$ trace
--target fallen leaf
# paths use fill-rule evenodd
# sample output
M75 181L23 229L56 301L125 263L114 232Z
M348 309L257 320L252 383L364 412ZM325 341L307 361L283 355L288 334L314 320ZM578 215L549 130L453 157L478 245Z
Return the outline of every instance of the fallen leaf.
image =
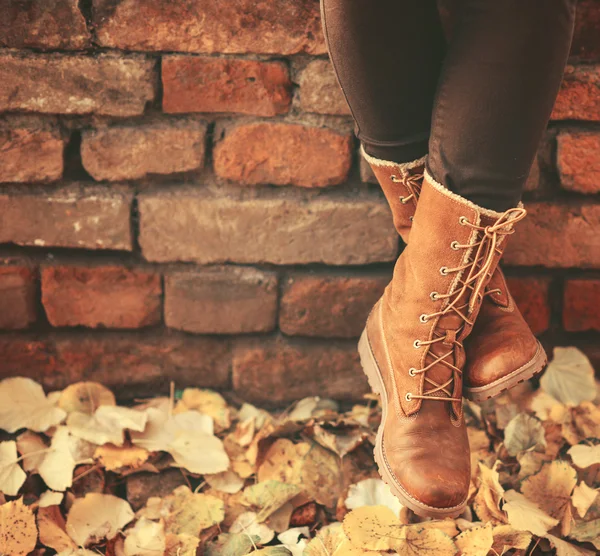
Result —
M35 432L44 432L62 422L66 416L65 411L53 405L47 398L41 386L36 382L28 378L20 377L14 377L0 381L0 428L12 433L25 428Z
M134 518L134 514L128 502L112 495L96 493L89 493L83 498L79 498L75 500L68 514L66 522L66 530L78 546L87 546L105 539L109 540L115 537L118 532Z
M26 474L20 466L18 462L17 449L16 441L5 441L0 443L0 492L10 496L16 496L27 478Z
M355 547L365 550L378 551L384 551L394 548L391 543L392 538L400 538L403 526L399 521L398 516L386 506L365 506L355 509L346 515L343 522L343 529L346 536Z
M108 389L99 383L87 381L88 382L80 382L70 385L62 391L58 400L58 406L63 409L66 413L78 412L91 415L95 412L97 408L103 405L115 406L116 402L114 394Z
M475 527L463 532L455 538L456 547L460 550L461 556L487 556L494 542L492 523L488 523L482 526Z
M525 413L520 413L509 422L505 429L504 443L509 455L515 456L521 452L532 450L543 451L546 446L545 431L541 422L537 419Z
M594 400L596 396L596 386L593 368L587 356L575 347L554 347L554 356L540 380L540 385L543 390L557 400L565 404L577 405L582 402Z
M267 544L274 538L275 533L271 528L264 524L258 522L257 515L255 512L245 512L239 516L231 526L229 530L230 533L242 533L247 534L253 537L258 537L258 541L255 543L263 545Z
M54 506L40 507L37 513L37 524L39 531L39 538L41 543L59 552L77 548L77 546L67 533L65 521L58 507Z
M250 553L255 545L256 539L244 534L234 534L222 533L215 542L208 544L205 551L205 556L244 556Z
M59 505L62 503L64 497L64 493L60 492L54 492L50 490L43 493L38 500L38 504L39 508L42 508Z
M572 504L577 510L579 516L583 518L595 500L598 494L597 490L590 487L583 481L573 489Z
M513 529L521 531L528 531L538 536L542 536L546 535L548 531L557 525L560 521L547 514L534 503L521 494L513 490L508 490L504 495L506 502L502 508L507 514L509 523Z
M27 472L37 472L39 466L43 460L48 450L47 445L39 434L29 431L25 431L16 438L17 449L22 458L23 469Z
M550 542L552 546L556 549L556 556L594 556L598 553L574 545L558 538L552 535L547 535L546 537Z
M334 523L320 529L314 539L309 542L302 556L345 556L344 547L347 546L348 541L341 523Z
M184 534L176 535L169 532L166 536L166 543L164 556L196 556L198 547L201 541L196 537Z
M453 540L440 529L431 527L424 527L420 524L402 527L399 538L393 538L390 543L392 548L400 556L454 556L456 553L456 546Z
M392 493L388 485L380 479L369 478L350 486L345 503L346 507L350 510L365 506L385 506L392 510L398 517L403 507L399 500Z
M493 528L493 543L492 547L493 553L501 556L509 550L514 549L524 550L527 549L531 542L532 536L529 532L515 530L511 525L498 525Z
M335 506L340 495L342 482L341 461L335 454L319 445L314 443L304 458L301 473L301 485L308 495L318 503L330 508Z
M490 521L496 523L506 523L506 513L499 507L504 494L504 490L499 481L499 472L495 469L491 469L480 462L478 471L479 471L477 482L478 486L478 490L473 502L473 507L481 521Z
M140 432L144 431L147 419L146 413L123 407L103 405L96 410L93 415L77 412L70 413L67 420L67 425L72 435L97 445L103 445L107 443L111 443L117 446L122 446L124 441L124 430Z
M142 517L135 523L134 527L127 530L124 545L125 556L154 556L163 554L166 547L166 539L163 522L154 522Z
M290 440L286 438L278 438L265 452L263 461L257 471L257 477L259 482L274 480L281 482L298 485L302 483L302 469L306 455L311 450L311 446L308 442L303 442L295 444Z
M34 515L30 508L23 504L23 499L20 498L14 501L8 502L0 506L0 549L3 554L14 556L26 556L35 548L38 534Z
M63 491L72 486L73 474L76 463L71 452L71 443L69 430L65 427L61 426L56 431L52 439L50 448L44 459L38 469L40 475L49 488L56 491Z
M205 390L194 388L188 388L183 391L180 403L182 407L175 411L195 410L202 414L210 416L214 421L215 426L218 431L227 430L231 425L231 412L224 398L216 392L209 390Z
M582 469L589 467L593 465L600 464L600 444L591 446L585 445L580 445L572 446L567 452L571 457L574 465Z
M262 522L286 503L295 497L301 490L298 486L270 480L269 481L261 482L246 488L243 493L243 500L249 505L259 509L257 519Z
M245 481L233 471L229 470L216 474L207 474L203 477L211 487L217 490L231 494L237 493L243 488Z
M94 459L97 459L102 466L108 471L115 471L122 468L135 469L139 468L147 461L150 454L147 450L141 447L129 445L117 446L113 444L106 444L96 448L94 454Z

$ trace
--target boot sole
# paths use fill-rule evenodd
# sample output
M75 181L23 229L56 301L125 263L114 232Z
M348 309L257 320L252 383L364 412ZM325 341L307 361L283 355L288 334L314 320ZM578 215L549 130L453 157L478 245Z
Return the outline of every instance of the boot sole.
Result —
M472 401L480 403L498 396L510 389L521 383L531 379L542 371L545 367L547 363L547 356L544 349L539 341L536 352L531 360L508 375L484 386L476 387L464 387L464 394L466 398Z
M459 516L465 509L467 500L457 506L446 508L438 508L425 504L409 495L397 481L389 470L383 450L383 427L386 420L388 403L384 384L379 367L371 349L366 328L359 339L358 349L362 367L372 391L380 396L382 407L382 420L378 429L374 451L374 457L378 467L379 473L383 480L390 488L392 492L400 501L404 505L421 517L442 518Z

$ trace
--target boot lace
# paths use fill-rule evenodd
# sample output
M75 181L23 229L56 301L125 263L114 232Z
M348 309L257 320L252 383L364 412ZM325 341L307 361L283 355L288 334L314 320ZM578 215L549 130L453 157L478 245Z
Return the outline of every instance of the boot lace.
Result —
M394 174L389 177L395 183L401 183L407 188L409 195L399 197L399 201L404 205L414 198L415 202L416 202L420 194L424 176L424 171L418 172L411 172L404 168L400 168L400 176Z
M525 218L526 212L524 208L513 208L508 210L497 219L495 223L489 226L480 226L470 222L466 217L460 216L459 223L475 230L479 239L469 244L463 244L453 241L450 246L453 250L472 249L474 254L471 261L455 268L441 267L439 272L444 275L465 271L450 292L443 294L432 292L429 297L434 301L448 299L449 303L440 311L420 315L420 322L425 323L434 318L454 313L460 317L461 323L456 331L442 331L434 328L434 339L423 341L417 340L413 343L415 348L425 347L427 351L426 356L432 360L421 369L409 368L409 375L414 377L423 374L425 383L422 395L406 393L407 402L413 399L423 399L450 402L462 402L461 398L453 397L454 380L462 374L462 370L451 362L456 348L463 348L462 341L458 339L466 324L472 326L474 322L470 316L479 301L483 299L485 287L493 271L495 255L503 253L498 247L501 237L514 233L513 224ZM450 378L443 383L439 383L427 376L427 372L438 364L442 364L452 371ZM448 352L438 355L432 352L430 347L441 342L452 345ZM459 304L466 298L466 302Z

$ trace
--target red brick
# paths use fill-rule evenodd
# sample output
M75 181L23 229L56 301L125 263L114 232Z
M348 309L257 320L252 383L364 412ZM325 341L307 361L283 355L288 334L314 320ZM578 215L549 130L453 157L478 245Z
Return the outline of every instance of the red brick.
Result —
M391 277L387 273L383 276L325 276L300 274L289 277L285 282L281 304L279 320L280 328L285 334L324 337L358 337L363 329L368 315L373 306L382 294Z
M0 267L0 329L21 329L26 328L36 320L37 313L36 304L36 274L33 269L25 266L9 265Z
M213 268L191 271L173 272L165 276L165 322L168 327L195 333L232 334L269 331L274 329L277 309L277 275L271 272L265 272L250 268L233 267L229 268Z
M133 196L130 190L122 186L114 186L109 189L98 187L72 185L49 192L43 189L32 188L13 190L4 189L0 196L0 243L14 243L22 245L100 249L132 250L130 213Z
M557 267L576 267L593 268L600 267L600 205L592 204L571 204L531 203L526 206L529 215L516 226L516 232L509 240L504 259L505 264L514 265Z
M0 182L45 182L61 179L63 171L63 155L65 142L57 128L51 126L3 125L0 129Z
M160 262L173 261L189 261L203 264L221 262L292 264L321 263L339 265L363 264L393 260L397 255L398 240L387 204L379 196L347 197L337 194L322 195L311 200L300 191L287 191L285 196L263 192L248 198L220 195L197 189L172 188L167 191L143 193L139 196L140 226L140 243L144 257L148 260Z
M0 12L2 16L0 20L0 46L12 48L67 49L82 49L89 46L91 37L86 25L85 19L79 9L79 0L30 0L23 2L12 0L0 0Z
M217 143L214 152L215 173L222 178L246 184L296 185L306 187L320 187L338 184L346 180L352 163L351 140L350 134L343 135L330 129L293 124L273 123L255 123L247 125L239 125L227 130L224 138Z
M102 266L90 267L66 265L44 267L41 274L42 288L42 301L50 324L57 327L74 326L83 326L93 328L137 328L158 324L161 320L161 285L160 276L154 272L137 269L129 269L117 266Z
M595 60L600 59L600 2L597 0L578 0L577 5L577 14L573 42L571 52L571 56L584 60Z
M550 322L549 287L549 280L544 278L539 278L527 277L523 278L517 277L509 277L507 281L510 292L529 326L534 334L538 335L544 332L549 328Z
M258 53L287 55L305 52L312 54L320 54L326 51L320 23L319 2L315 0L295 0L291 2L269 2L257 3L252 0L229 0L225 2L202 0L179 2L157 2L153 0L123 0L117 4L112 0L93 0L94 22L99 45L129 50L170 51L205 53Z
M553 120L564 120L568 119L594 121L600 121L600 65L582 65L580 66L568 66L551 116Z
M302 110L309 112L338 115L350 115L351 113L337 80L331 64L328 60L316 60L309 63L302 72L300 78L300 103Z
M154 98L157 78L155 62L142 55L130 55L100 54L93 56L70 54L7 53L0 53L0 111L18 111L65 114L95 114L111 116L133 116L143 113L146 104Z
M267 62L240 59L205 57L196 57L172 55L163 57L162 64L163 99L163 111L168 113L215 112L242 113L269 117L288 112L291 102L291 83L287 66L281 62Z
M114 181L141 178L149 174L168 174L201 169L204 162L206 125L200 122L190 121L176 121L136 125L118 126L96 129L83 133L81 148L82 161L85 168L94 179Z
M368 390L367 381L361 369L355 342L311 342L307 340L293 341L278 338L270 341L252 341L242 342L234 349L233 364L233 386L235 391L248 402L266 405L284 405L307 396L351 400L359 400Z
M27 376L39 381L49 390L61 389L76 381L89 380L100 382L114 391L119 399L128 399L169 394L169 381L174 381L177 388L191 386L222 389L228 387L232 357L230 344L227 340L172 334L122 332L53 334L42 340L33 337L12 334L0 335L0 377Z
M578 280L572 279L566 281L564 290L563 313L563 323L565 330L572 332L584 331L591 330L600 331L600 280L596 279L584 279Z
M600 133L594 132L565 132L558 135L558 143L557 162L563 188L573 191L592 194L600 192Z

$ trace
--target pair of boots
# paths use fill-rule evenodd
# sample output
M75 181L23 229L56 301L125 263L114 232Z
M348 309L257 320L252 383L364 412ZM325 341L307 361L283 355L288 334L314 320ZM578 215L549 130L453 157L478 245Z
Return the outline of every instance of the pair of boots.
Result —
M405 165L372 158L361 148L362 153L374 172L391 207L396 228L408 245L396 263L392 280L370 314L359 344L361 361L373 390L381 395L383 414L377 437L375 456L381 475L403 504L422 516L439 518L458 516L466 506L470 481L470 452L462 406L462 396L479 402L493 397L540 372L546 364L546 353L531 332L510 295L498 264L514 226L527 212L520 206L500 213L482 208L443 187L426 172L425 158Z

